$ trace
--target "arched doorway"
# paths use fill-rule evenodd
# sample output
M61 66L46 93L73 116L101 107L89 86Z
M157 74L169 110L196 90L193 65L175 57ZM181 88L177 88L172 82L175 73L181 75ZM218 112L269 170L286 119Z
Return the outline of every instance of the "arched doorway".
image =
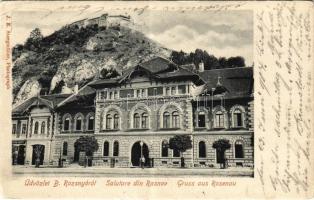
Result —
M75 148L74 153L74 157L73 162L78 162L79 161L80 153L80 152L76 146L74 146L74 150Z
M143 144L142 148L139 140L138 142L134 143L131 150L131 158L132 166L140 166L141 151L145 159L145 166L149 166L149 151L148 147L146 143L143 143Z
M39 159L39 165L43 165L44 157L45 147L44 145L36 144L37 145L33 145L32 161L32 165L35 165L35 162L38 157Z
M18 149L17 164L20 165L24 165L25 161L25 145L20 145L18 148Z

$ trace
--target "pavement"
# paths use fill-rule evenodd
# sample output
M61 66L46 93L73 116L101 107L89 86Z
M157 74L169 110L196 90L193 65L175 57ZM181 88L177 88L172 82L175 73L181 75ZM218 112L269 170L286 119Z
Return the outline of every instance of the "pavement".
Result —
M213 177L218 176L222 177L226 176L247 177L253 177L253 169L245 167L236 167L224 169L206 168L207 169L201 168L143 168L145 169L137 168L113 168L93 167L89 167L73 166L62 168L52 167L48 167L36 168L32 166L13 166L13 174L17 176L31 175L40 176L68 176L109 177L128 177L132 176L141 177L193 177L208 176Z

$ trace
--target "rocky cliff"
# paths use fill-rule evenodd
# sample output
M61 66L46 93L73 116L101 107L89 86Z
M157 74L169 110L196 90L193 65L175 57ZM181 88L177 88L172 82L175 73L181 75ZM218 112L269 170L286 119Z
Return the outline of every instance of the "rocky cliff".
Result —
M76 84L82 85L99 75L100 71L104 68L114 68L121 74L127 68L131 67L144 60L157 56L169 57L171 51L161 46L155 42L149 39L143 34L139 32L123 26L109 27L99 27L95 25L85 27L71 26L66 26L50 35L45 37L29 38L24 45L16 45L13 50L13 86L14 104L18 104L29 98L38 94L52 94L60 82L64 82L70 89Z

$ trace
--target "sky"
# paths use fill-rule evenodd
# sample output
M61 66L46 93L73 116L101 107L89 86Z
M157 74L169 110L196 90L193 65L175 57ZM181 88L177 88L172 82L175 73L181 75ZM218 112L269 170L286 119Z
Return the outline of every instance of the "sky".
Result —
M126 14L130 15L139 30L143 32L148 37L166 47L178 51L182 50L188 53L193 52L198 48L206 51L210 54L220 57L243 56L246 61L246 65L252 65L253 55L253 11L193 11L183 12L177 11L146 10L140 14L135 12L130 13L111 13L108 11L109 14ZM29 35L30 31L37 27L41 30L44 36L52 33L67 24L81 19L99 16L105 11L87 11L83 12L73 11L56 11L52 12L47 10L41 10L37 12L26 11L13 13L13 38L12 45L24 43L26 39Z

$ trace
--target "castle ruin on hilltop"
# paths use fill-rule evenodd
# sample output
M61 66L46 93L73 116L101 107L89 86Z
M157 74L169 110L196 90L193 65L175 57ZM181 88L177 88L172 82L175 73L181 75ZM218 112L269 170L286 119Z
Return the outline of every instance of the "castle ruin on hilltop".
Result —
M78 26L79 28L88 26L89 25L96 25L96 24L101 27L110 27L121 26L130 27L133 23L130 16L122 15L110 15L107 13L105 13L98 17L92 18L86 18L72 23L67 26Z

